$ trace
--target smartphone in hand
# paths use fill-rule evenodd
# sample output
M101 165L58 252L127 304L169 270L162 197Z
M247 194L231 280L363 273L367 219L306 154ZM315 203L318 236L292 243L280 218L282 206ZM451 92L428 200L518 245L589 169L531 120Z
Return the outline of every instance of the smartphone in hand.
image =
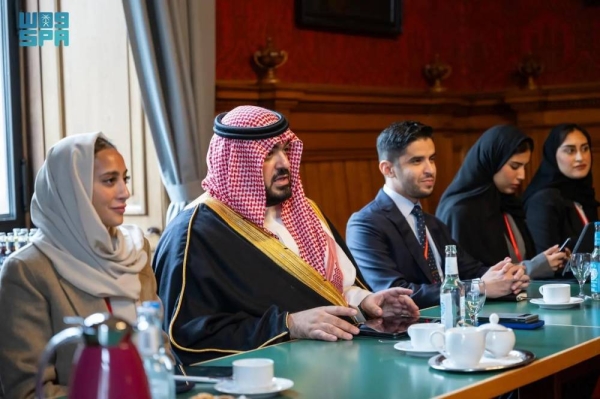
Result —
M570 242L571 238L570 237L566 239L561 246L560 246L558 251L560 252L564 252L566 247L569 242Z

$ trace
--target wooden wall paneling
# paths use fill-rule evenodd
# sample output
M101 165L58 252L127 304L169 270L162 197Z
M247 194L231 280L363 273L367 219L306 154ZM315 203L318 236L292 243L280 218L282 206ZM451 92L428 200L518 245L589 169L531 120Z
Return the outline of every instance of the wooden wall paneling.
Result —
M593 125L584 126L592 138L592 146L593 166L592 164L594 185L596 192L596 199L600 200L600 123L597 123Z
M337 229L341 231L345 225L344 215L348 214L347 205L347 193L346 189L347 183L343 168L340 168L340 161L333 161L331 162L318 162L316 165L319 175L319 185L322 196L321 202L319 202L319 206L328 217Z
M468 151L481 135L479 131L466 131L462 132L454 131L449 131L443 128L438 129L434 129L434 140L436 151L436 181L434 189L431 196L422 200L423 209L427 212L434 214L441 197L449 185L460 168Z
M593 183L596 190L596 199L600 200L600 171L597 165L600 161L600 148L598 148L599 142L598 144L593 150L593 156L595 160L596 160L594 165L596 165L597 166L593 167L594 171L593 178Z
M373 161L360 160L351 160L347 161L319 161L305 162L301 168L302 179L306 195L317 203L339 232L344 236L347 221L350 215L361 208L373 199L377 191L381 186L381 176L376 167L377 163Z
M454 175L460 166L459 154L456 153L459 148L455 148L457 134L451 134L440 132L434 132L433 140L434 139L436 154L436 180L433 192L430 197L422 201L422 206L425 211L434 214L436 209L437 204L444 191L451 181Z
M318 163L314 162L302 162L301 165L301 177L305 194L308 197L317 203L321 207L323 206L322 203L324 199L324 194L322 191L320 184L320 173L318 167Z
M345 163L346 175L348 178L348 202L350 214L359 210L366 204L373 200L377 192L376 188L383 179L378 169L376 160L350 160ZM341 228L345 229L346 220Z
M594 156L600 158L600 115L597 110L600 99L600 83L595 84L550 88L534 91L513 91L489 93L443 93L436 95L426 92L419 92L390 88L367 88L344 86L311 85L295 83L262 86L246 82L223 82L217 82L216 110L222 111L244 104L258 104L283 112L290 122L290 127L304 142L302 174L306 194L318 203L343 235L350 215L372 200L383 184L383 178L378 170L375 143L377 135L392 122L409 119L420 121L433 126L437 157L437 182L432 196L423 200L423 208L433 214L441 196L454 177L468 151L485 130L496 124L515 123L535 140L535 148L527 173L526 183L539 165L543 140L552 126L567 121L576 121L588 128L593 138ZM600 161L594 164L595 185L600 189ZM335 179L325 177L334 174Z
M333 202L331 206L336 208L337 212L335 225L339 232L344 232L345 230L347 221L353 210L352 203L354 195L354 181L353 177L347 173L346 164L352 161L346 161L340 160L332 163L332 168L334 172L332 190L339 193L344 193L338 197L339 205ZM337 177L343 177L343 179Z
M592 141L592 153L593 161L592 166L594 186L596 191L596 199L600 201L600 117L597 110L593 110L593 113L597 119L594 121L588 120L580 123L587 130L591 137ZM589 114L593 114L590 111Z
M543 145L548 133L545 129L536 128L538 129L529 129L525 130L526 134L533 139L534 143L534 149L532 153L531 159L529 163L526 167L526 177L523 185L521 189L522 193L530 182L538 168L541 163L543 150Z
M571 122L579 124L588 130L592 139L592 149L593 157L598 160L600 141L600 115L597 110L600 102L596 85L578 85L571 87L558 87L554 93L549 90L541 90L537 97L528 93L517 95L512 94L507 96L507 100L517 112L517 124L529 135L534 139L535 147L529 167L526 185L530 182L531 178L541 163L543 150L543 144L551 129L558 124ZM592 171L594 175L594 185L597 189L597 198L600 198L600 161L595 161L592 166Z

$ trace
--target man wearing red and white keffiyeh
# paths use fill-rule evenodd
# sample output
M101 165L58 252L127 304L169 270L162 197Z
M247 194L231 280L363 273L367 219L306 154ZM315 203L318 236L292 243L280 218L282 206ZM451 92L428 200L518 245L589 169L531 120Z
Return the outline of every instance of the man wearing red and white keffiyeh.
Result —
M208 153L208 172L202 187L213 197L219 200L255 224L276 237L300 256L323 276L329 279L336 288L343 293L349 304L359 306L371 317L380 317L384 313L380 306L386 294L373 295L369 292L354 285L356 274L353 264L336 242L326 226L320 221L305 196L299 173L303 144L289 128L274 137L247 140L226 138L216 134L211 141ZM331 306L331 309L315 309L290 315L288 321L292 336L319 338L329 340L337 338L350 339L352 333L357 334L359 329L335 316L354 316L355 309ZM221 125L244 128L255 128L273 125L280 120L280 116L269 110L254 106L241 106L222 116ZM406 296L403 301L411 306L406 308L417 312L416 305ZM406 289L392 294L411 294Z
M158 291L165 308L165 328L170 336L172 347L185 365L296 338L309 338L327 340L350 339L360 331L351 321L360 318L359 309L375 326L393 316L417 316L420 312L410 297L411 290L397 287L374 293L359 287L361 276L342 238L305 196L299 174L302 143L289 128L287 120L279 113L255 106L242 106L216 117L207 159L208 173L202 184L206 192L172 220L163 232L153 259L153 267L158 283Z
M327 239L326 234L318 218L305 196L299 174L301 156L303 144L288 127L282 134L265 139L231 139L217 135L212 138L207 157L208 173L202 184L203 188L214 198L219 200L270 234L276 236L298 252L300 256L323 276L326 276L326 266ZM223 116L222 125L251 128L271 125L280 120L278 116L268 110L253 106L241 106ZM343 275L337 264L332 264L333 272L331 281L339 291L343 291Z

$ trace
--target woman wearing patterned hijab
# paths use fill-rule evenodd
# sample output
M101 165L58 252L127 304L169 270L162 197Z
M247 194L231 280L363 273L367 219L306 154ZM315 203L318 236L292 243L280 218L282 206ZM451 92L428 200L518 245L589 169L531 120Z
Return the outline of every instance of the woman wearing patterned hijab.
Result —
M591 168L592 164L591 139L587 131L583 128L575 124L561 124L552 129L544 144L543 158L540 166L524 194L524 199L528 225L536 245L537 250L559 243L570 237L573 246L586 223L598 221L598 202L595 198Z
M444 193L437 208L436 214L451 230L453 238L471 255L485 264L493 264L495 260L509 256L514 264L523 262L531 279L553 277L556 270L563 266L565 254L558 251L558 245L554 246L537 255L531 235L525 222L525 214L522 203L516 193L525 177L525 166L529 163L534 142L517 128L509 125L498 125L487 130L468 152L463 163L453 181Z
M123 157L101 132L66 137L51 148L36 178L31 208L31 219L39 229L31 243L6 259L0 275L0 313L4 321L0 325L0 371L5 398L32 397L34 389L34 380L40 355L52 336L68 327L64 320L66 316L86 317L93 313L110 312L134 324L136 319L136 305L145 300L157 300L155 280L149 263L149 247L139 227L122 225L127 200L130 195L127 186L128 176ZM58 349L54 362L44 373L44 392L47 397L65 395L75 347L69 344Z

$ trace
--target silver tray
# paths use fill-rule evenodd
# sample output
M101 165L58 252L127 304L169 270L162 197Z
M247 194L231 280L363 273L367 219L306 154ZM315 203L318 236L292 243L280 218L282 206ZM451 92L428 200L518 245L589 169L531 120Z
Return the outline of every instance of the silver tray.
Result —
M514 349L509 353L508 357L513 358L515 361L508 364L502 364L494 359L486 357L479 365L473 368L459 368L453 367L444 362L446 359L444 355L440 354L430 358L428 364L435 369L445 371L462 373L481 372L503 370L524 366L535 360L535 356L531 351Z

